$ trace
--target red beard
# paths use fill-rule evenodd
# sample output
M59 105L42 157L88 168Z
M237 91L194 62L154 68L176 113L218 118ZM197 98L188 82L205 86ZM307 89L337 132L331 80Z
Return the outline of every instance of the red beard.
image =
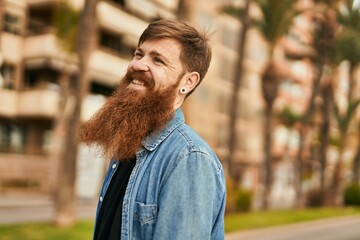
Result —
M113 95L109 97L107 101L104 105L92 118L81 125L79 129L79 139L89 145L96 144L102 146L106 157L111 157L122 160L135 157L137 150L141 147L141 143L144 138L151 133L161 130L171 119L174 111L173 106L179 82L163 90L154 90L155 85L153 79L146 77L142 72L128 72ZM145 92L132 89L127 87L133 79L137 79L144 83L147 88Z

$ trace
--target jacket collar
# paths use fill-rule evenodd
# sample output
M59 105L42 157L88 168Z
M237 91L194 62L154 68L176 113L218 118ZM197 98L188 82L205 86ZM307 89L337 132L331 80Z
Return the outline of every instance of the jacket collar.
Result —
M170 121L163 129L157 132L153 133L149 135L142 141L142 144L148 151L152 151L157 148L158 145L165 139L166 139L168 135L172 132L181 124L185 122L185 120L183 112L181 108L178 108L174 113L174 117Z

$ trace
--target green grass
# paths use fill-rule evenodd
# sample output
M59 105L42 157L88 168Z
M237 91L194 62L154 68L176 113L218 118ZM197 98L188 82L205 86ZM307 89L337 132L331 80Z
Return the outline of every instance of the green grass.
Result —
M87 240L92 239L93 225L93 221L79 221L75 226L68 228L56 228L49 223L36 223L16 225L0 226L0 239L3 240L65 240Z
M319 208L317 209L291 210L276 210L264 212L259 212L243 213L227 215L225 218L225 231L227 232L266 227L300 222L325 218L360 214L360 208ZM61 240L65 239L72 240L85 240L92 239L93 227L94 222L89 220L90 221L81 221L71 228L56 228L49 223L36 223L16 225L6 225L0 226L0 240Z
M348 208L318 208L298 210L281 210L261 212L242 213L227 215L225 219L225 232L229 232L243 230L265 227L275 226L280 225L320 219L358 214L360 214L360 208L346 207Z

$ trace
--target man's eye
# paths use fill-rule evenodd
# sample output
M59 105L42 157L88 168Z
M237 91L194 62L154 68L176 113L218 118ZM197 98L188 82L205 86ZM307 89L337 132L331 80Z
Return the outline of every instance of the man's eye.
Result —
M155 57L154 60L154 62L161 64L164 64L164 62L162 61L163 60L157 57Z
M138 59L142 57L143 55L143 54L139 52L135 52L134 54L134 58Z

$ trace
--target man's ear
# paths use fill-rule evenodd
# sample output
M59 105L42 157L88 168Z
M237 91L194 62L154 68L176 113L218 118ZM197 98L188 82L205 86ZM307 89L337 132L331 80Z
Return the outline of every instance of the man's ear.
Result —
M200 80L200 76L199 73L194 71L194 72L187 73L185 76L184 82L181 88L185 88L187 93L194 89L198 84Z

